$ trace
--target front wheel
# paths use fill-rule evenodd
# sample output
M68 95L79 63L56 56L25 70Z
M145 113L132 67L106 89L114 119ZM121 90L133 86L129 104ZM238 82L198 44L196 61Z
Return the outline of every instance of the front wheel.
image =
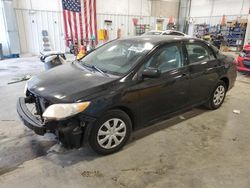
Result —
M121 149L125 144L129 138L131 131L132 124L130 119L128 115L124 112L120 110L113 110L109 111L95 123L90 133L89 142L90 145L93 150L97 153L102 154L104 155L113 153Z
M208 101L205 105L208 109L214 110L220 107L224 101L226 94L226 85L223 81L219 81L216 86L211 95Z

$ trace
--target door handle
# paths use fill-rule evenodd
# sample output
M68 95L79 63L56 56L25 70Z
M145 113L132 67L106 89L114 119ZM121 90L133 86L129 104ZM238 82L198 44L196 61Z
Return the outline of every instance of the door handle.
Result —
M181 76L181 77L188 78L189 78L189 74L187 73L183 73Z
M214 69L210 67L211 68L206 68L204 72L204 73L208 73L212 70Z

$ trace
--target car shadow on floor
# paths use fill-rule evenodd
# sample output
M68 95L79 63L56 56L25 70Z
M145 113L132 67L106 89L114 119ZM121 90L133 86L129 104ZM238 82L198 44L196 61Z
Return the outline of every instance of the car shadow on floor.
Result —
M64 148L61 145L53 146L54 147L58 147L61 149L55 149L58 151L49 151L47 155L46 156L47 159L52 161L55 164L62 166L62 167L71 165L84 161L91 161L96 159L102 157L102 156L95 153L88 147L85 147L78 149L69 150ZM162 130L175 125L182 122L190 119L207 111L205 108L201 107L197 108L195 108L175 115L174 117L168 119L157 123L137 131L133 133L132 134L130 139L125 147L125 149L131 147L134 142L147 136L158 131Z
M182 122L190 119L203 113L208 111L207 109L202 106L201 107L195 108L181 112L165 120L161 121L137 131L136 131L133 133L129 142L130 143L134 141L145 137L158 131L163 130L170 127L178 124Z

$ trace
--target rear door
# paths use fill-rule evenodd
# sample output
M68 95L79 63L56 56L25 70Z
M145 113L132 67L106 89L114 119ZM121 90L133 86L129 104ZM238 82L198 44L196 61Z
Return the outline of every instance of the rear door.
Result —
M202 42L198 41L193 41L185 43L187 54L189 71L190 73L190 85L188 93L189 93L189 102L190 104L194 104L202 102L206 100L211 92L218 79L218 71L217 71L220 66L220 63L216 58L213 51L212 50L208 45Z

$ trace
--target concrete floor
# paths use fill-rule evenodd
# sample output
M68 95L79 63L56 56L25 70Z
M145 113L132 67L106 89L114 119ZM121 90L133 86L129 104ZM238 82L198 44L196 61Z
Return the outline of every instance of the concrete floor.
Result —
M43 66L36 57L26 58L0 61L0 180L0 187L38 188L43 187L116 187L126 188L137 187L201 188L233 188L237 187L244 188L250 188L250 118L249 114L250 100L250 77L239 74L235 86L227 95L225 102L221 108L215 111L208 111L202 108L193 109L181 115L165 121L134 134L131 140L121 152L107 156L98 156L86 147L76 150L65 150L57 144L52 135L38 136L23 126L17 116L15 108L17 97L23 95L24 82L8 85L6 84L16 78L29 74L34 75L42 71ZM233 113L234 109L240 110L240 114Z

